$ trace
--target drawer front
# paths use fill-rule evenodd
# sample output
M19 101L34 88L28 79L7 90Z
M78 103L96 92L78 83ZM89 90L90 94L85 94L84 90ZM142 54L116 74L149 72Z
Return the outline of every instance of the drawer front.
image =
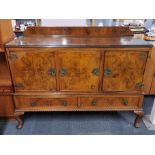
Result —
M34 96L36 97L30 96L15 96L15 101L16 109L19 110L27 110L25 109L29 110L40 111L46 110L44 111L49 110L50 111L55 110L76 109L77 107L77 98L75 97L69 97L65 98L61 97L57 98L45 97L38 97Z
M83 109L98 109L103 110L101 109L118 110L126 110L139 109L140 107L140 96L115 96L107 95L109 96L95 97L97 96L91 97L81 97L80 102L80 107Z

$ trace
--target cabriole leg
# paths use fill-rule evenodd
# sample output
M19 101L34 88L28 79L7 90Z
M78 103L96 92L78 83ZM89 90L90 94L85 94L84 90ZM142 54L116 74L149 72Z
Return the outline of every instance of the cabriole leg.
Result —
M142 120L142 118L144 115L144 111L134 111L134 112L136 116L134 123L134 125L136 128L140 128L140 124Z
M16 118L15 118L17 122L17 126L16 127L17 129L21 129L23 126L23 121L22 117L23 113L21 114L16 114Z

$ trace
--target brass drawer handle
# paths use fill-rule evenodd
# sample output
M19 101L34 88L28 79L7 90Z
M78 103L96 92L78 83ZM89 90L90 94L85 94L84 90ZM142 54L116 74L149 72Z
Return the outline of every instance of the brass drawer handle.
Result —
M67 70L64 68L63 67L60 71L60 74L62 77L67 75Z
M92 70L92 74L96 76L100 75L99 74L99 68L95 68Z
M108 68L107 67L104 71L104 75L106 76L110 76L112 73L112 71Z
M48 73L49 75L54 77L56 74L55 69L54 68L50 68L48 71Z
M97 102L95 101L97 100L93 100L91 103L92 106L95 106Z
M34 101L33 101L29 104L33 107L37 105L38 104Z
M127 106L128 104L128 100L126 99L122 99L123 104Z
M64 101L63 104L65 106L69 105L68 104L67 101Z

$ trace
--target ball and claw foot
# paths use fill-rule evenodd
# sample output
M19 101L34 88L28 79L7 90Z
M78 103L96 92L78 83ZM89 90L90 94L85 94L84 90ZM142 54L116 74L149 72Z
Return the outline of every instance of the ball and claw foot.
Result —
M144 112L142 111L134 111L134 112L136 116L134 123L134 127L136 128L140 128L140 124L142 120L143 115L144 117Z
M140 128L140 122L137 122L135 118L134 127L136 128Z
M21 116L17 116L16 119L17 123L18 123L16 127L18 129L22 129L23 125L23 122Z

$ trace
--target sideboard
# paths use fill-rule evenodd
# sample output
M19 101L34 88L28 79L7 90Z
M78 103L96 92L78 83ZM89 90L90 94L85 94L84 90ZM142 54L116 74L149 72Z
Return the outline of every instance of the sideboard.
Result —
M140 123L141 119L144 114L143 109L143 98L146 91L147 75L146 69L152 45L143 40L133 38L133 34L128 27L102 27L95 28L83 27L57 28L31 27L26 30L23 37L17 38L6 44L7 58L13 84L13 99L15 106L15 116L18 123L17 128L22 128L23 124L22 115L26 112L53 111L133 111L136 116L134 123L134 127L140 127Z

